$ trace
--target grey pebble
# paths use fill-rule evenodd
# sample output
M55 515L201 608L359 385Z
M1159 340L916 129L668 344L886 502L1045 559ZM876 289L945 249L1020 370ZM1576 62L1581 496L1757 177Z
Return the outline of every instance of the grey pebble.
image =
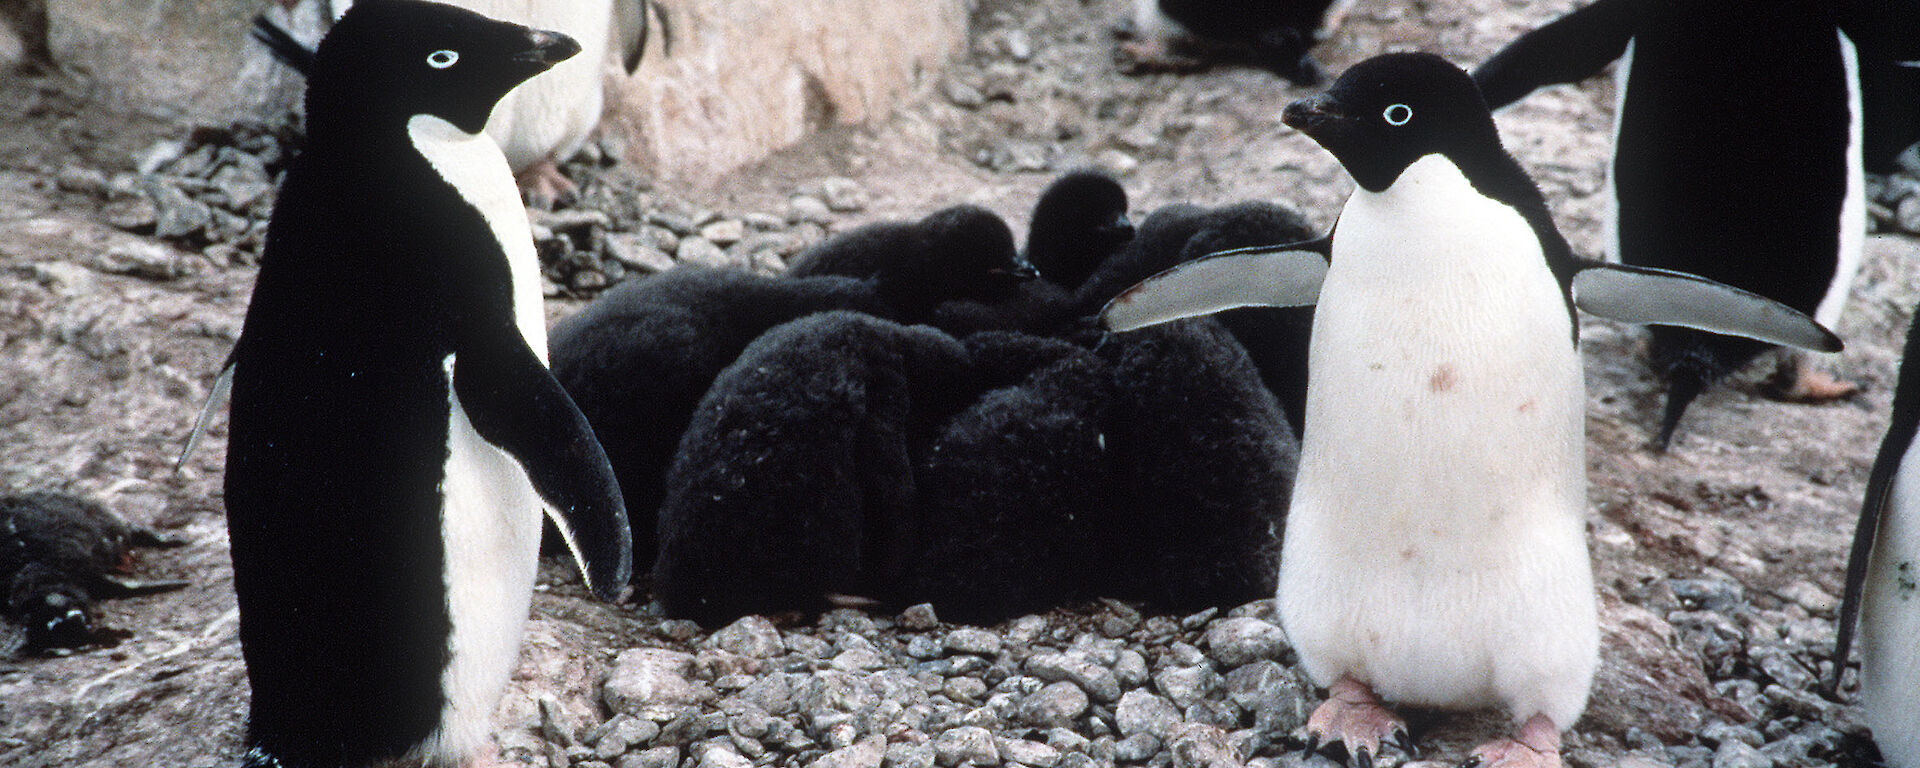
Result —
M955 766L965 764L990 766L1000 764L1000 756L992 734L987 728L973 726L961 726L943 732L934 739L933 746L938 763L943 766Z
M1154 679L1157 690L1178 708L1187 708L1217 693L1223 684L1220 675L1209 666L1204 664L1188 667L1169 668L1156 675Z
M1047 652L1035 654L1027 659L1025 666L1028 673L1048 682L1069 681L1079 686L1092 698L1102 701L1116 701L1121 695L1121 684L1113 670L1095 663L1085 657L1066 653Z
M1113 750L1113 759L1122 762L1135 763L1147 760L1160 751L1161 740L1147 733L1137 733L1115 742Z
M908 607L902 611L898 618L899 626L904 629L912 631L925 631L937 628L940 623L934 608L930 603L922 603Z
M1018 713L1020 720L1039 728L1062 728L1070 726L1087 710L1089 703L1088 694L1079 686L1067 680L1049 684L1030 695L1021 703Z
M1001 638L996 634L987 630L969 627L958 629L948 634L944 641L944 647L948 652L987 656L996 654L1000 651L1002 643Z
M192 264L177 250L167 245L148 241L135 241L131 240L114 244L94 259L93 266L101 272L124 275L157 281L168 281L187 275L192 271Z
M1121 734L1130 737L1143 734L1164 738L1180 721L1180 712L1166 698L1141 690L1128 691L1120 699L1115 714L1115 724Z
M787 221L795 223L810 223L822 225L830 223L833 218L832 212L827 203L815 196L802 194L789 197L786 214Z
M771 658L779 655L786 649L778 630L765 617L750 615L738 619L712 634L702 645L749 658Z
M701 703L713 697L708 686L689 680L694 664L693 654L663 649L642 648L623 651L616 657L613 668L602 688L604 701L611 710L646 717L676 707Z
M735 219L724 219L702 226L699 231L701 236L719 246L725 247L740 241L746 236L746 228L744 223Z
M892 743L887 746L884 758L884 768L934 768L936 761L936 752L933 746L927 743Z
M844 213L863 211L870 202L870 195L864 186L854 180L842 177L830 177L821 180L819 184L823 200L831 211Z
M872 736L847 746L832 751L808 764L811 768L881 768L887 752L887 743L885 737Z
M753 764L751 760L729 748L715 744L709 743L703 747L699 754L699 761L696 768L751 768Z
M1232 668L1258 660L1280 658L1289 648L1284 631L1279 627L1264 620L1251 618L1228 618L1215 622L1205 633L1204 640L1214 660L1224 667Z
M1215 726L1200 724L1184 725L1176 731L1169 745L1169 750L1172 754L1172 764L1177 768L1239 768L1243 762L1229 741L1227 733Z
M1712 768L1773 768L1776 764L1774 760L1755 748L1739 741L1726 741L1713 753Z
M1051 768L1059 762L1062 756L1060 751L1046 744L1022 739L999 737L994 741L1002 762L1013 763L1040 768Z
M724 268L741 266L722 249L711 241L699 236L682 237L675 255L678 261L697 266L715 268Z

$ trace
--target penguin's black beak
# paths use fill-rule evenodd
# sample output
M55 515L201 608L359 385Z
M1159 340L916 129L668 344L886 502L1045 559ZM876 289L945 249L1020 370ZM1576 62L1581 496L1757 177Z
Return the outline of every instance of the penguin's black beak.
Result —
M1293 102L1284 109L1281 118L1283 124L1294 128L1323 143L1325 138L1339 133L1351 120L1338 101L1326 93L1309 98Z
M528 49L514 56L514 60L537 65L544 69L570 58L582 51L582 46L574 39L561 33L541 30L528 30Z

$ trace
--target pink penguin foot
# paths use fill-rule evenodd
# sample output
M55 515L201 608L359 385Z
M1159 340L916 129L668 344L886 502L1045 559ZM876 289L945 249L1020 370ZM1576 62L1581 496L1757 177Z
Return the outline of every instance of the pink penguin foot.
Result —
M551 209L553 205L578 193L577 185L561 173L552 160L542 160L518 173L516 180L524 198L530 206L543 209Z
M1315 751L1324 744L1343 743L1348 755L1348 764L1357 768L1371 768L1384 743L1398 748L1410 755L1414 754L1414 747L1405 723L1388 709L1367 685L1344 676L1329 687L1329 698L1312 713L1306 727L1307 751Z
M1115 58L1122 71L1129 74L1160 72L1190 72L1205 68L1206 62L1201 59L1176 53L1171 42L1166 38L1147 34L1141 38L1116 45Z
M1516 735L1484 744L1476 748L1468 759L1461 764L1461 768L1564 768L1560 753L1561 740L1557 726L1544 715L1536 714L1525 723Z
M1830 402L1850 397L1859 391L1859 386L1852 382L1840 379L1815 367L1804 358L1785 366L1768 384L1765 394L1772 398L1788 402L1815 404Z

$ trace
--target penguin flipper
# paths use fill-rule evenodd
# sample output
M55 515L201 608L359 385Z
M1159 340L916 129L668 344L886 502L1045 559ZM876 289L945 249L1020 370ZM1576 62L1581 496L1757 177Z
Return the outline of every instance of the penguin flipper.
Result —
M1216 253L1167 269L1125 290L1104 306L1099 315L1101 323L1113 331L1127 331L1180 319L1248 306L1289 307L1314 305L1329 264L1330 236L1302 243L1237 249Z
M1491 109L1496 110L1518 100L1537 88L1549 85L1576 82L1592 76L1623 54L1632 36L1634 22L1644 16L1643 0L1598 0L1516 38L1472 71L1472 76Z
M226 402L230 394L235 368L234 356L230 353L223 365L196 419L191 432L173 468L176 473L182 470L197 448L217 408Z
M478 435L513 456L526 472L594 595L604 600L615 600L632 576L633 563L631 536L623 499L605 453L584 416L549 371L511 328L509 344L469 344L455 354L453 389Z
M303 44L263 13L254 17L250 30L250 36L265 47L279 61L303 75L310 75L315 57L315 50Z
M1844 345L1837 336L1805 314L1770 298L1688 273L1636 266L1585 262L1571 279L1574 304L1586 312L1627 323L1674 325L1822 352L1839 352Z
M630 75L636 72L643 58L651 29L650 17L654 10L649 0L615 0L614 7L613 29L625 72Z

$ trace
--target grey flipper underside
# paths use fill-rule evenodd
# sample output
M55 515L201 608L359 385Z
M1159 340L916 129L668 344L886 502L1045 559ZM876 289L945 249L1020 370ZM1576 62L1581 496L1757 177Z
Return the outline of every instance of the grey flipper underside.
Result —
M1574 303L1579 309L1606 318L1632 323L1674 325L1822 352L1838 352L1844 347L1840 338L1805 314L1764 296L1687 273L1636 266L1589 262L1581 264L1571 281Z
M1289 307L1314 305L1329 264L1327 255L1330 237L1303 243L1238 249L1212 254L1163 271L1123 291L1101 310L1100 322L1113 331L1127 331L1184 318L1210 314L1229 309L1252 306Z
M454 356L453 389L478 435L512 456L522 466L581 570L589 589L604 601L616 599L631 577L633 565L631 536L623 500L608 459L583 415L548 370L511 328L499 340L467 345Z
M223 365L196 419L187 441L183 447L174 467L176 473L182 470L196 449L212 419L214 413L221 405L225 404L230 393L235 368L234 357L230 354Z
M625 71L631 75L636 71L643 57L651 29L650 17L654 10L648 0L615 0L613 7L614 16L612 20L615 39Z

